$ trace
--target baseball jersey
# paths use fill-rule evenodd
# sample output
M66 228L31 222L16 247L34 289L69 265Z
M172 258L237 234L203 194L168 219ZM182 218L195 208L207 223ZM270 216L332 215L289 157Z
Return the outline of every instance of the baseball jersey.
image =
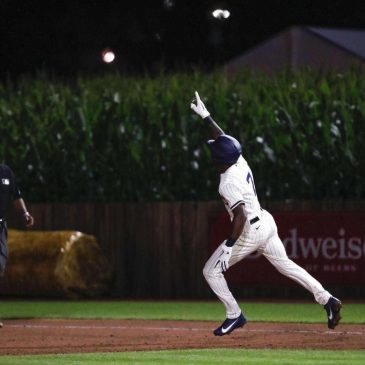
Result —
M219 193L222 198L231 220L232 221L234 216L233 211L238 205L243 205L243 209L247 220L250 220L256 217L261 217L260 205L256 193L252 172L245 159L241 155L236 163L228 168L224 173L220 175Z
M21 197L21 194L16 183L14 175L11 169L7 166L3 164L0 164L0 218L4 218L9 204L11 201L17 199Z

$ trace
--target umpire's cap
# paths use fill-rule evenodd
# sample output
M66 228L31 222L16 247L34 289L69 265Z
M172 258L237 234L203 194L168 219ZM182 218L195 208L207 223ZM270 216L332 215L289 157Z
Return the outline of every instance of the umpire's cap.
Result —
M218 164L229 165L235 164L242 152L242 148L240 143L234 138L228 135L220 135L214 140L208 140L207 143L211 151L213 161Z

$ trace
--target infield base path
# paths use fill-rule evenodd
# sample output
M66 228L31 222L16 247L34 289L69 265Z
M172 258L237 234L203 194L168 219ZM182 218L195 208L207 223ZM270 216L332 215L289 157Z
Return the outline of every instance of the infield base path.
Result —
M92 352L114 352L148 350L183 349L212 348L271 348L302 349L332 349L336 350L345 349L365 349L365 325L340 325L334 330L328 330L325 324L252 323L248 323L241 329L234 331L231 335L222 337L215 337L211 331L221 323L217 322L157 321L127 320L6 320L0 331L1 338L0 349L0 355L41 354Z

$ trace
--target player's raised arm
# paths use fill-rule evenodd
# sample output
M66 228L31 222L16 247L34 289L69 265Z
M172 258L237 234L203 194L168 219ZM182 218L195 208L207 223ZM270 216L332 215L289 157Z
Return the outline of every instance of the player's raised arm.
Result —
M197 114L204 120L209 123L210 126L212 131L212 136L215 140L218 136L226 134L224 132L219 126L213 119L210 115L209 111L206 108L204 104L201 100L199 95L197 91L195 91L195 98L190 105L192 110Z

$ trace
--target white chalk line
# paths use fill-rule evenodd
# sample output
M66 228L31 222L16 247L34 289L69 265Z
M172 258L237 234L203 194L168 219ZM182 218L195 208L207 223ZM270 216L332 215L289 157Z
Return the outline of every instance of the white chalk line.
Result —
M107 329L116 330L137 330L144 331L142 330L155 331L184 331L188 332L192 331L199 332L203 332L212 331L212 328L203 328L181 327L150 327L132 326L134 327L126 326L108 326L96 325L92 326L88 325L54 325L50 324L46 325L18 324L6 324L5 322L5 327L17 328L34 329L55 329L59 328L70 329L85 329L96 330L100 329L103 330ZM355 335L364 336L365 332L361 331L330 331L308 330L272 329L251 329L246 328L242 329L237 329L242 332L257 333L287 333L310 334L340 335Z

